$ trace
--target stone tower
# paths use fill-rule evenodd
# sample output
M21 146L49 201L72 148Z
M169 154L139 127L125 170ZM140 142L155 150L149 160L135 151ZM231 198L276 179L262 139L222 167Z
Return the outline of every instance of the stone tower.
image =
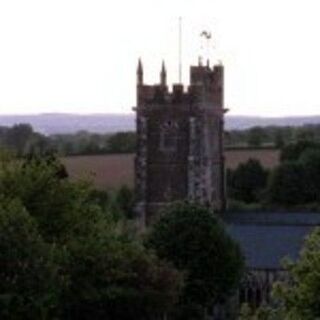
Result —
M137 105L136 109L137 143L135 166L136 212L140 217L143 224L151 224L156 218L160 209L172 201L181 200L195 201L209 206L219 211L223 211L225 206L224 158L223 145L224 108L223 103L224 69L222 65L215 65L214 67L199 65L190 67L190 85L185 92L183 84L175 84L170 92L166 82L166 69L163 62L160 74L160 83L155 85L145 85L143 81L143 68L140 59L137 71Z

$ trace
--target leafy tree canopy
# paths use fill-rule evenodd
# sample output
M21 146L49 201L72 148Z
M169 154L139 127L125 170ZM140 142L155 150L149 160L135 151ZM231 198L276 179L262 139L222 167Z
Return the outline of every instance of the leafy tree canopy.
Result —
M0 313L1 319L10 314L10 319L75 319L79 320L94 319L149 319L167 312L175 304L181 284L181 275L169 264L160 260L140 244L137 238L129 238L124 232L122 226L113 219L113 215L94 201L91 187L83 183L73 183L57 174L60 170L56 162L39 158L26 161L0 162L0 200L4 199L0 205L0 260L4 265L0 273Z
M306 240L299 259L296 263L287 262L286 267L289 273L289 281L285 283L280 283L275 289L275 296L278 299L284 315L283 320L298 320L302 319L307 320L312 320L320 318L320 228L316 228Z
M182 316L186 319L197 319L196 315L191 313L196 309L201 310L217 302L221 302L230 295L237 286L241 277L243 268L243 258L238 245L229 237L220 221L206 208L194 204L182 203L178 203L171 206L154 226L147 239L148 245L155 250L158 256L172 262L177 269L185 272L185 284L180 303L180 310L186 309Z
M305 172L306 178L306 185L304 186L308 192L309 200L314 202L316 201L320 202L320 148L318 149L306 149L301 155L298 160L298 161L302 166Z
M58 262L58 251L54 244L49 244L44 242L38 230L36 222L28 213L18 200L11 200L5 199L2 195L0 209L0 259L1 263L0 280L0 319L44 319L49 317L51 313L57 306L63 283L63 277L59 276L60 268Z
M247 142L249 146L256 147L260 147L266 135L265 130L264 128L260 127L254 127L250 129L249 128L248 133Z
M228 170L228 185L229 197L238 200L250 203L259 201L260 194L265 187L267 183L268 171L264 169L258 160L253 159L249 159L246 163L241 164L234 170Z
M306 173L303 167L300 163L294 162L285 162L274 169L269 180L267 192L270 203L279 205L283 207L290 207L303 204L309 202L309 192L307 188L307 180Z
M281 151L280 158L281 162L290 161L297 161L304 152L308 149L313 149L320 150L320 143L314 141L306 140L300 140L300 141L293 143L291 143L282 148Z

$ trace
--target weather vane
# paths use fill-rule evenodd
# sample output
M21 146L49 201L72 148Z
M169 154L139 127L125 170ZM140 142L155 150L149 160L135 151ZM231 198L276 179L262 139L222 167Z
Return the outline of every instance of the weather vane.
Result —
M203 30L200 34L200 38L205 40L206 53L205 54L207 57L207 63L208 67L210 63L209 59L210 57L210 53L211 43L212 36L211 32L207 31L208 30ZM201 48L202 52L204 49L204 45L202 41L201 43ZM199 61L202 62L202 56L200 56Z

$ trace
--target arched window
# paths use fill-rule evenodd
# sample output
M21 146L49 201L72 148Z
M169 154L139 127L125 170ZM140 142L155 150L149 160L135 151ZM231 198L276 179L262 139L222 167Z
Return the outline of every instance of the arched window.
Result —
M177 146L178 125L175 121L169 120L167 120L161 125L160 130L160 150L164 152L171 152L176 150Z

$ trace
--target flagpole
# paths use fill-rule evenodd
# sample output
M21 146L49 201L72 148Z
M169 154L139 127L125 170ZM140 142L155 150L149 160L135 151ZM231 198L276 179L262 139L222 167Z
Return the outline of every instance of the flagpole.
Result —
M179 17L179 49L178 47L179 53L179 82L181 85L182 81L182 19L183 18Z

